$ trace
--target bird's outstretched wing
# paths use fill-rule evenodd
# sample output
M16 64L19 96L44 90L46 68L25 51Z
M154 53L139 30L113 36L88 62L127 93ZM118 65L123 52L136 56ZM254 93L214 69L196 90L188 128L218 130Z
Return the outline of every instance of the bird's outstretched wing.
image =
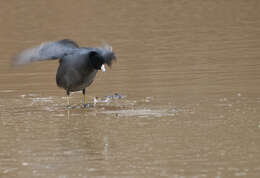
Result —
M23 51L13 58L12 64L15 65L21 65L37 61L48 60L60 59L64 56L72 53L79 47L75 42L69 39L65 39L60 41L48 42L42 43L42 44L32 48L27 49Z

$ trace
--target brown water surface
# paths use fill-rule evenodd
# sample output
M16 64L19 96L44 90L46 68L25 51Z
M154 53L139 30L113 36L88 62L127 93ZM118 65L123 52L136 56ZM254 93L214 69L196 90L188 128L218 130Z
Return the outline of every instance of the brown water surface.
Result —
M176 1L159 0L119 1L114 0L44 1L12 1L1 1L0 21L1 25L0 37L0 177L57 177L61 178L80 177L179 177L186 178L217 177L260 177L260 20L259 16L260 5L258 0L245 1L241 0L220 1L210 0ZM56 87L55 76L58 61L41 62L17 68L10 68L11 57L22 49L50 40L58 40L69 37L84 46L99 46L106 42L112 45L118 59L111 69L104 73L99 72L94 83L87 89L89 108L82 108L81 103L81 93L74 93L71 98L72 109L65 109L65 91ZM116 92L125 97L119 99L114 99L104 102L106 95L112 95ZM98 97L103 100L94 103L94 97Z

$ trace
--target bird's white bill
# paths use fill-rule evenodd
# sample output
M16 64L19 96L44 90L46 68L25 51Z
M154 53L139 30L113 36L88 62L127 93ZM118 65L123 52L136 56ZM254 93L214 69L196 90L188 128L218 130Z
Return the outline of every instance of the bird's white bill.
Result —
M104 63L101 67L102 72L105 72L106 71Z

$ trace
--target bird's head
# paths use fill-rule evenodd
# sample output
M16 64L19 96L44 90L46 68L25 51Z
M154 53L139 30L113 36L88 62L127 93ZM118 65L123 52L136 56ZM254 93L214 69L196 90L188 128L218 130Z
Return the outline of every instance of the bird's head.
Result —
M104 67L105 62L104 58L98 53L95 51L91 51L89 54L89 56L90 62L94 69L99 70L103 70L101 71L105 72L105 65Z
M112 61L116 60L116 58L114 52L112 51L112 47L108 46L103 46L105 47L97 48L94 50L89 52L89 55L90 61L93 67L97 70L102 70L104 72L106 71L105 66L106 63L110 68L112 64Z

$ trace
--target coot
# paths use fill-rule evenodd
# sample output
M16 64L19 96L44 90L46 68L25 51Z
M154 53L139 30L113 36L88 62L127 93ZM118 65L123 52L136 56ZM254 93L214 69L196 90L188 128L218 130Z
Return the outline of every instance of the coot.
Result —
M89 86L93 81L99 69L100 70L105 71L105 63L111 68L112 63L116 58L111 46L107 45L100 47L95 48L83 47L79 47L77 43L69 39L64 39L64 40L49 42L42 43L42 44L32 48L23 51L13 58L13 65L21 65L37 61L50 60L54 60L59 59L59 66L57 70L56 79L57 86L65 89L67 96L67 107L71 106L70 105L69 98L70 92L82 91L84 99L83 102L84 106L86 106L86 97L85 88Z

